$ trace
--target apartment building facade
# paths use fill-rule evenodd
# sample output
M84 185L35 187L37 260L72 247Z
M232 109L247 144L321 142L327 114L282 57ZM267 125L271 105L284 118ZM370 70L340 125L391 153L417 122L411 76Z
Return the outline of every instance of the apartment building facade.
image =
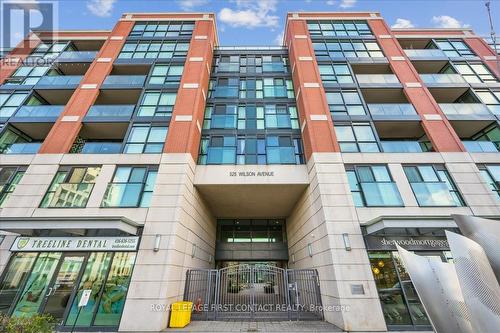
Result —
M200 13L125 13L111 31L73 31L39 32L27 37L32 43L17 46L5 58L0 71L0 231L0 311L15 317L41 312L51 313L60 323L59 329L138 331L158 331L167 327L169 303L184 299L188 273L194 270L237 275L224 290L215 288L215 292L236 295L252 292L262 283L262 294L277 294L276 272L314 270L323 319L349 331L372 331L430 329L430 323L396 251L395 242L420 255L451 261L444 230L456 230L452 213L499 219L500 141L500 83L495 51L470 29L391 29L378 12L334 12L330 13L288 13L283 47L219 47L215 15ZM281 281L288 306L299 304L299 292ZM83 290L91 290L90 303L79 311L78 300ZM259 271L250 280L242 273ZM254 309L241 315L254 318ZM231 301L249 304L242 297Z

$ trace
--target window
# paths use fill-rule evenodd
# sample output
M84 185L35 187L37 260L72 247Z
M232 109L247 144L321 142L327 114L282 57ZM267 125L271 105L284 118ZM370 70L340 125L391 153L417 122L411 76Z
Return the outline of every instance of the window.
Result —
M480 63L457 62L453 64L456 69L468 83L496 82L498 81L487 68L484 64Z
M277 73L288 73L288 58L280 55L265 55L261 56L257 55L223 55L221 56L215 57L215 72L220 73L239 73L246 74Z
M43 76L50 70L50 66L38 66L36 67L22 66L18 68L6 82L6 84L15 85L35 85L40 79Z
M332 117L336 115L365 115L366 113L363 103L359 94L356 90L340 90L342 91L330 92L326 92L326 96L329 107Z
M43 58L45 59L49 58L53 58L57 56L68 47L68 50L73 48L72 46L68 46L68 44L64 42L60 43L56 42L47 44L43 42L35 48L29 57Z
M1 208L13 192L23 176L25 172L25 167L2 167L0 170L0 206Z
M500 115L500 91L478 90L474 90L475 93L484 104L488 107L490 111L496 115Z
M235 136L213 136L209 139L203 139L201 144L200 151L201 149L200 156L201 164L235 164L236 160L236 143L237 141Z
M329 84L346 84L344 83L350 84L354 83L354 81L348 65L346 64L337 64L322 64L318 65L321 78L325 86Z
M102 207L149 207L157 174L157 167L145 166L117 166L113 180L108 186L102 203Z
M63 167L56 174L40 205L43 208L57 208L61 207L70 208L85 208L97 178L100 172L100 167Z
M148 82L150 84L158 84L162 85L171 84L179 84L182 76L184 65L172 65L174 64L168 65L158 64L154 66Z
M238 98L239 86L240 83L238 78L219 78L216 80L210 80L209 85L209 91L208 98Z
M286 238L285 225L284 220L275 219L271 220L217 220L218 228L218 241L226 243L274 243L283 242Z
M294 93L292 81L280 78L265 78L262 80L256 80L257 86L257 91L259 90L260 82L263 82L263 94L264 98L294 98ZM242 97L240 94L240 98Z
M497 194L496 195L497 199L500 199L500 165L482 165L484 166L479 166L479 169L483 177L483 178L486 182L491 190L492 191Z
M171 117L175 103L177 92L146 91L143 96L137 113L137 117Z
M342 58L359 57L385 57L376 41L366 40L332 39L334 40L318 41L312 42L316 57Z
M379 152L379 148L372 128L369 123L354 123L350 125L336 125L334 126L337 139L339 143L341 152Z
M375 206L403 206L403 203L395 182L391 178L388 168L384 165L361 165L357 166L347 166L347 174L350 187L354 202L356 207Z
M21 106L30 92L0 92L0 118L4 117L8 117L12 116L19 106Z
M444 166L438 165L420 165L416 166L404 166L405 173L420 207L443 206L464 206L464 203L456 187Z
M205 109L204 125L203 126L204 129L235 129L237 125L237 110L238 106L233 104L229 105L223 104L218 104L216 105L208 105Z
M332 36L372 36L372 33L366 21L340 20L322 20L318 21L314 20L308 20L307 24L311 37L313 38L317 36L323 36L327 37Z
M470 49L463 41L459 40L436 40L435 42L438 47L449 57L475 57L475 55Z
M148 124L134 124L131 129L127 140L124 149L124 153L162 153L168 129L168 126L159 126Z
M183 22L179 21L162 21L160 22L137 22L134 26L129 36L132 37L172 37L187 36L191 36L194 28L194 22L190 21Z
M149 42L141 42L127 41L123 47L118 57L120 59L157 59L184 59L187 55L189 44L188 42L167 41Z

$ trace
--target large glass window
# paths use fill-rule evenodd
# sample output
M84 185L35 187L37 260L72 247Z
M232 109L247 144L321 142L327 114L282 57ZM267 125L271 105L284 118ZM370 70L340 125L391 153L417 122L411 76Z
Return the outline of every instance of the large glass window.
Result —
M359 207L370 206L403 206L403 202L400 195L396 184L392 179L387 166L383 165L360 165L358 166L351 166L347 167L347 173L348 179L355 205Z
M157 167L145 166L119 166L116 170L112 182L109 183L102 203L102 207L149 207L157 174Z
M461 40L436 40L435 42L438 47L449 57L475 57L475 55L467 45Z
M469 84L470 83L496 82L498 81L493 74L489 70L485 65L479 62L475 63L459 62L454 62L453 64L455 68Z
M167 126L154 126L150 124L134 124L131 129L126 142L124 149L124 153L162 153L164 145L167 134L168 128Z
M372 33L366 21L350 20L308 20L307 24L311 37L313 38L317 36L323 36L327 37L332 36L371 36Z
M479 166L479 169L482 175L488 186L496 195L497 199L500 199L500 165L482 165L484 166Z
M320 64L318 65L321 78L324 85L327 86L333 84L350 84L354 83L354 80L348 65L345 63L335 63L331 64Z
M0 118L12 116L19 106L21 106L28 96L30 92L0 92Z
M14 72L10 78L6 80L6 84L25 85L35 85L40 79L43 76L50 70L50 66L38 66L34 67L26 66L21 66Z
M178 21L162 21L160 22L136 22L129 36L132 37L172 37L187 36L191 36L194 29L194 21L184 21L186 22Z
M62 167L56 174L40 205L43 208L62 208L81 208L85 207L89 198L97 178L100 172L100 167Z
M3 276L3 279L0 283L0 313L6 314L13 305L15 298L19 293L26 279L27 279L37 255L36 253L15 253L12 257L8 266Z
M54 58L65 50L70 50L74 48L67 43L63 42L47 43L43 42L36 47L32 52L29 57L43 58L46 59Z
M175 85L179 84L182 76L184 65L180 64L158 64L153 67L148 83L150 84L169 85Z
M379 148L373 130L369 123L353 123L349 125L336 124L334 127L337 139L340 146L341 152L379 152Z
M157 59L184 59L187 55L189 44L188 42L166 41L151 42L137 41L127 41L123 47L117 59Z
M283 242L286 238L284 220L279 219L263 220L250 220L241 219L237 220L218 220L217 222L219 231L218 232L218 241L226 243L278 243Z
M480 90L475 90L474 92L485 105L489 108L492 113L496 115L500 115L500 91Z
M173 108L175 104L177 93L175 92L149 91L146 91L143 95L141 102L138 109L137 116L142 117L172 117Z
M342 90L340 91L330 92L326 92L326 96L332 117L336 115L365 115L366 113L363 103L358 91L354 90Z
M464 206L464 203L451 177L443 165L418 165L416 166L404 166L404 170L419 205L423 207L430 206Z
M313 47L315 51L315 55L318 57L340 58L373 57L385 57L380 47L376 41L358 39L360 40L338 39L332 39L334 40L318 41L313 41Z
M3 205L14 191L18 183L19 183L25 172L25 167L0 167L0 209Z
M288 73L288 58L280 55L249 55L226 55L216 56L214 59L216 73L235 73L248 74L275 73Z

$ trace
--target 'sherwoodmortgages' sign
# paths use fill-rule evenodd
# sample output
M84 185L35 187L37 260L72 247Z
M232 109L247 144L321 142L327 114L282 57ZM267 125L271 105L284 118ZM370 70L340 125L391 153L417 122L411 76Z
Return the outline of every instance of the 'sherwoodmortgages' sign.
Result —
M41 251L46 252L57 251L55 252L72 251L134 251L138 249L139 237L135 236L131 237L26 237L18 236L12 245L10 250L16 252L36 252Z

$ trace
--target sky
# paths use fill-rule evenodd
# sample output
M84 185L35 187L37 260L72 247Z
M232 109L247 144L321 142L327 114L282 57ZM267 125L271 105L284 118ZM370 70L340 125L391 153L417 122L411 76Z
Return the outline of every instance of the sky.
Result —
M389 24L396 27L418 27L422 28L437 27L447 28L470 27L478 34L487 36L490 32L484 0L314 0L151 0L59 0L57 25L60 30L90 29L94 30L103 29L110 30L123 12L212 12L216 14L220 45L277 45L281 42L286 14L291 11L379 11ZM491 5L494 23L500 37L500 0L492 0ZM13 26L12 39L20 38L21 33ZM41 2L46 0L0 0L2 2L12 1Z

